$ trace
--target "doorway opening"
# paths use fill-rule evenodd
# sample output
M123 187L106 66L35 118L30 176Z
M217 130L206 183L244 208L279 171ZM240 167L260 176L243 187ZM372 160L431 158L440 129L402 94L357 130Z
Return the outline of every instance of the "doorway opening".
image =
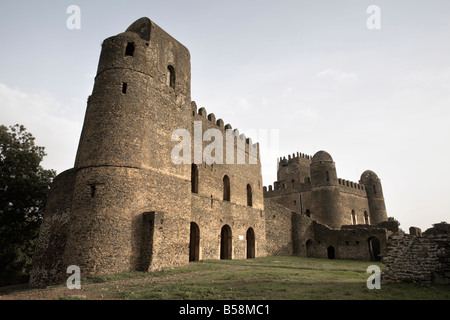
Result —
M224 225L221 230L221 240L220 255L220 259L232 259L232 234L231 229L229 225Z
M195 222L191 222L190 225L190 235L189 256L189 261L199 261L200 236L200 232L199 227Z
M246 237L247 241L247 259L250 259L255 258L255 234L253 228L249 228L247 231Z

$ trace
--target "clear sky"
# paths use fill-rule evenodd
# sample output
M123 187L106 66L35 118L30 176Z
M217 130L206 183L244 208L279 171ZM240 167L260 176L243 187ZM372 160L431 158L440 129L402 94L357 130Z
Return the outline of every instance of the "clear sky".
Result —
M263 154L263 185L275 182L277 157L299 152L312 155L319 150L328 150L336 164L338 177L357 182L365 169L374 170L382 181L388 215L400 221L403 231L414 225L425 230L435 222L449 221L450 201L448 182L450 173L450 0L376 0L311 0L303 1L269 0L213 1L209 0L83 1L16 1L0 1L0 125L23 124L36 138L37 144L45 146L48 154L43 166L61 172L73 166L88 97L91 93L102 42L105 38L121 33L133 22L143 16L148 17L183 44L190 50L192 67L192 100L242 132L279 132L278 147ZM80 30L70 30L66 25L68 5L77 5L81 9ZM366 13L370 4L380 7L380 29L369 29L366 22L374 13ZM250 135L254 142L264 139Z

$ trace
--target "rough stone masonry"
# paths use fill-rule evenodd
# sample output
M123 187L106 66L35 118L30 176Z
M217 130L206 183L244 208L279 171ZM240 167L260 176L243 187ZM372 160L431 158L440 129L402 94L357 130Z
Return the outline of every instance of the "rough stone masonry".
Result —
M419 228L410 228L410 235L401 232L394 234L389 240L383 256L382 261L386 266L382 273L382 283L401 282L444 284L450 284L450 225L446 223L435 224L422 235Z
M186 265L191 261L210 259L246 259L278 254L294 254L313 257L377 260L396 226L388 222L380 178L371 170L364 171L358 183L337 177L335 163L327 152L321 150L312 156L297 154L279 160L278 179L274 189L263 187L259 145L230 125L191 100L191 67L189 50L148 18L141 18L128 27L126 31L104 40L92 93L89 97L74 167L58 175L51 186L33 262L30 285L39 286L65 281L67 267L73 265L80 267L82 277L134 270L150 271ZM238 161L207 161L187 163L173 163L172 152L181 141L174 139L174 132L181 129L192 137L204 134L208 129L227 137L232 131L233 139L223 139L223 156L234 155ZM198 147L204 150L212 146L203 138ZM191 150L193 160L198 150Z

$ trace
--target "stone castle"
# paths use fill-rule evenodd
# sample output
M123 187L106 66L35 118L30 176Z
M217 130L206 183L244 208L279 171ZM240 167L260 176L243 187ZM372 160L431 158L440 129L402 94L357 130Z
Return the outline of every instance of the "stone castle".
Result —
M67 266L79 265L83 276L96 275L133 270L149 271L186 265L191 261L211 259L242 259L281 254L294 254L304 256L343 259L377 260L390 234L397 225L388 221L380 179L371 171L364 171L358 184L338 178L333 158L326 151L319 151L313 156L298 154L279 159L277 180L273 186L263 187L262 181L259 145L202 108L198 109L190 94L191 76L190 53L184 46L147 18L140 18L124 32L104 40L92 94L89 98L74 167L58 175L54 180L49 194L34 258L30 284L37 286L65 281ZM184 129L193 137L200 134L194 128L201 123L200 139L208 130L234 137L220 145L235 161L197 161L175 163L172 155L175 146L182 142L191 147L192 143L174 135L175 130ZM200 145L195 144L187 158L198 160L197 149L207 150L211 143L203 140Z

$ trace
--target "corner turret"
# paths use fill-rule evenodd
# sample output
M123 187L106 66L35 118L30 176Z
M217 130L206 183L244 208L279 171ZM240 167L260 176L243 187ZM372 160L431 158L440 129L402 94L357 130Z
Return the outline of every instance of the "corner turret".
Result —
M377 224L388 220L382 188L381 181L376 174L376 173L370 170L366 170L361 176L360 183L364 185L367 194L369 205L370 214L370 218L371 224Z
M310 169L311 175L311 195L314 205L314 219L320 223L327 225L332 228L338 228L344 223L342 214L341 213L341 203L339 186L335 164L331 156L326 151L319 151L313 156Z

